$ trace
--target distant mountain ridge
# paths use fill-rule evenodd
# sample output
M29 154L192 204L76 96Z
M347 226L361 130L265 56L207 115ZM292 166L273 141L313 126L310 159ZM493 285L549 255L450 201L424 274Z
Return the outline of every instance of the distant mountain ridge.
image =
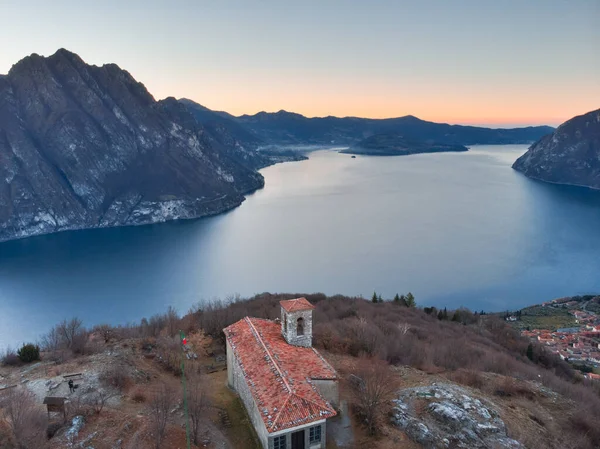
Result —
M61 48L49 58L33 54L16 63L7 75L0 77L0 241L70 229L144 224L215 214L239 205L244 199L243 194L264 186L264 179L254 169L255 152L226 141L224 134L201 126L186 107L171 97L157 102L143 85L113 63L100 67L88 65L75 54Z
M531 178L552 183L582 186L600 190L600 109L598 109L573 118L560 125L553 133L543 137L532 145L527 152L514 163L513 168Z
M376 134L400 134L411 140L418 141L430 140L446 144L463 145L488 144L515 144L532 143L555 129L549 126L537 126L509 129L498 129L470 126L444 124L425 121L410 115L396 118L378 119L351 117L340 118L331 116L314 118L308 118L302 115L281 110L275 113L260 112L254 115L243 115L234 119L243 125L257 137L264 141L282 144L298 144L302 143L319 144L351 145Z

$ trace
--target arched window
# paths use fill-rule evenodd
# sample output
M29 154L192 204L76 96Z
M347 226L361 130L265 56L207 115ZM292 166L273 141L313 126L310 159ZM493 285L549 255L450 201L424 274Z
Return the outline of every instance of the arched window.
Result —
M297 335L304 335L304 319L301 317L297 319Z

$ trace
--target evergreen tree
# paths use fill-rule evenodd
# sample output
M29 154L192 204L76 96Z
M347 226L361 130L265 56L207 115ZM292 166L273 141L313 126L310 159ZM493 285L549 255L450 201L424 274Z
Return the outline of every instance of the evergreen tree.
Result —
M448 320L448 315L447 310L445 307L443 313L443 318L444 320Z
M533 361L533 347L532 343L529 343L526 354L528 359L532 361Z
M416 307L416 302L412 293L410 292L409 292L406 297L406 302L408 307Z
M444 314L442 310L440 310L437 315L438 320L440 320L440 321L444 319Z
M405 295L404 294L400 296L400 301L401 305L405 306L406 307L409 305L407 304Z
M28 344L24 344L18 351L18 356L21 361L25 363L29 363L35 361L40 360L40 351L38 346L30 343Z
M397 292L393 299L394 303L399 304L400 302L400 297Z
M460 314L458 310L454 312L454 314L451 321L455 322L459 322L461 321L460 316Z
M374 290L373 296L372 294L372 299L371 299L373 303L377 303L378 301L378 297L376 292Z
M384 301L381 295L381 293L378 297L378 301L379 303L383 303Z

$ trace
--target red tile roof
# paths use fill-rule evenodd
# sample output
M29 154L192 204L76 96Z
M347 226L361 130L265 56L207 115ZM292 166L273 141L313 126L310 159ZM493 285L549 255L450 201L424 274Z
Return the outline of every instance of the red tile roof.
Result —
M281 300L280 305L288 312L293 312L305 310L310 310L315 308L306 298L302 297L297 299L285 300Z
M280 324L267 320L247 317L226 328L224 332L241 367L252 395L267 429L270 433L335 416L335 410L320 394L312 382L313 379L336 379L336 372L314 348L299 347L288 344L281 334Z

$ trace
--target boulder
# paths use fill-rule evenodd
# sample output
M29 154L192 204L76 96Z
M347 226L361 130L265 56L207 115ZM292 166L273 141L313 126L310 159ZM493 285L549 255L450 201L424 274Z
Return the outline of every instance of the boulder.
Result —
M454 448L468 449L501 448L513 449L524 448L519 442L508 437L505 424L500 417L497 407L493 403L475 398L464 388L449 384L436 385L403 389L398 394L398 399L394 400L394 409L392 421L414 441L429 449Z

